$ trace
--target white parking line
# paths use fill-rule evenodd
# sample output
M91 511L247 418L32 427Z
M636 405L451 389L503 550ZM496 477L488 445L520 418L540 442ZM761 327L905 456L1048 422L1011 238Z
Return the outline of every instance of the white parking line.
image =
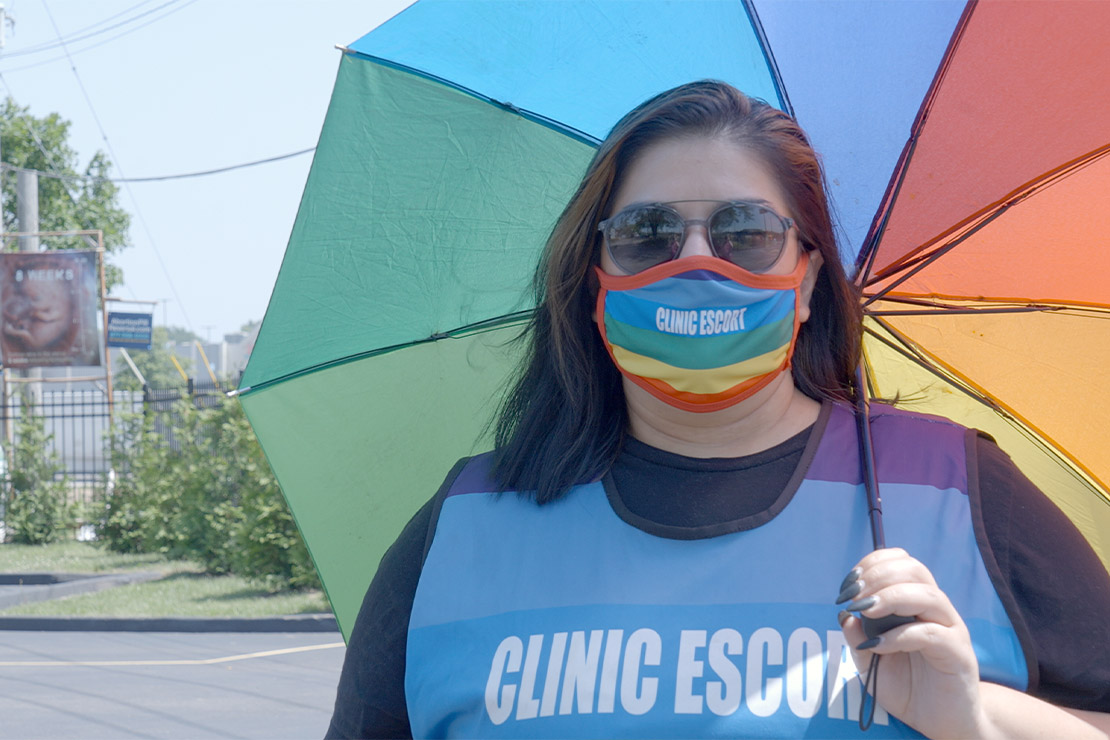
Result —
M206 659L164 660L80 661L0 661L0 667L44 667L63 666L67 667L82 666L92 667L115 666L185 666L208 665L310 651L345 647L345 643L341 641L331 643L265 651Z

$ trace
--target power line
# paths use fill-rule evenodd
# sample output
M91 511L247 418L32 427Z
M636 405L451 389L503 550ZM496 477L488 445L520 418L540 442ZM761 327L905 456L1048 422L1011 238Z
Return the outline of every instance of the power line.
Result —
M315 151L315 146L300 150L271 157L208 170L168 175L132 178L119 178L101 177L89 175L65 174L54 172L46 172L38 171L40 176L57 179L72 181L127 183L136 183L165 181L199 177L228 172L283 160L303 155ZM20 168L9 165L1 165L4 169L15 170L29 168Z
M69 59L72 65L72 55L80 54L111 42L143 28L185 8L196 2L198 0L186 0L184 4L176 6L165 13L124 31L111 37L70 52L64 43L38 49L39 52L60 47L66 52L62 55L17 67L13 67L5 70L10 73L34 68L65 59ZM5 57L10 57L23 52L12 52L5 55ZM152 12L166 6L161 6L149 12ZM176 3L182 0L171 0Z
M69 53L68 46L64 40L46 0L42 0L43 6L65 53L75 77L92 114L99 131L117 167L123 176L122 166L119 159L110 143L81 78ZM152 249L183 315L187 328L193 331L187 312L158 248L140 207L128 183L124 181L124 187L130 196L140 223L145 231Z
M83 37L75 35L66 38L66 42L71 43L97 34L106 32L120 26L131 22L151 13L155 12L161 8L179 1L180 0L171 0L164 5L145 12L114 25L100 30ZM37 53L59 47L59 42L55 40L38 43L6 54L5 57L11 57ZM72 34L80 34L95 28L150 3L155 0L143 0L137 4L93 24L77 30Z

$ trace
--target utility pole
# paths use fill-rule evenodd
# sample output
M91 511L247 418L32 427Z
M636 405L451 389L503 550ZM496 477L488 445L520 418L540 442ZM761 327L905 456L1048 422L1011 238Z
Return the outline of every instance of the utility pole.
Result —
M6 461L6 468L10 470L13 450L13 429L11 416L8 412L8 371L5 365L0 370L0 416L3 420L3 427ZM6 35L7 17L4 5L0 3L0 56L2 56L5 45ZM3 211L4 197L3 186L2 147L0 147L0 232L4 231L3 218ZM0 244L0 251L5 248L7 244Z
M17 219L20 232L39 232L38 173L32 170L19 169L17 173ZM19 236L19 252L39 252L39 237L35 235Z
M5 45L6 29L7 23L9 19L7 18L4 5L0 3L0 56L2 56ZM0 221L2 221L3 207L3 187L2 148L0 148ZM0 231L3 231L2 224L0 222Z
M19 231L25 233L39 231L38 173L31 170L19 169L17 173L17 218ZM36 235L19 236L19 252L40 252L40 238ZM28 394L32 404L42 404L42 391L40 383L32 382L27 385ZM24 370L24 377L29 379L42 378L42 372L40 368Z

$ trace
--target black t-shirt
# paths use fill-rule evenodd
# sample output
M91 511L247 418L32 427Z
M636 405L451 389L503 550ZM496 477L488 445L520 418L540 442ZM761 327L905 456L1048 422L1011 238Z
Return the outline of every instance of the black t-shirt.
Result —
M970 470L977 470L984 532L998 565L1001 583L1007 583L1025 622L1038 675L1032 677L1029 693L1056 704L1110 713L1110 577L1079 532L990 439L979 436ZM629 437L605 482L612 489L609 497L640 519L665 527L705 527L763 513L776 501L801 461L812 428L771 449L743 458L691 458L658 450ZM419 510L384 557L368 591L351 635L327 738L411 737L404 692L405 660L408 623L433 520L435 498Z

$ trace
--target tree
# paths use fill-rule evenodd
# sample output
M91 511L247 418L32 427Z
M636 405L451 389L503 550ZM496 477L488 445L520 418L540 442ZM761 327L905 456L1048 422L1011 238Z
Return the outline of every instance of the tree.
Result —
M82 173L77 172L78 154L67 144L70 123L55 113L39 118L31 115L28 108L17 105L10 97L0 103L0 155L4 164L11 168L36 170L66 176L62 178L39 175L39 209L40 231L103 229L105 250L110 255L127 246L130 215L118 205L118 187L108 179L111 163L102 150L95 153ZM3 231L16 231L16 175L6 170L3 177ZM42 241L43 249L88 248L81 238L52 238ZM109 292L122 281L122 270L105 259L106 286Z
M191 331L185 328L177 326L169 326L164 328L167 334L167 340L174 343L201 341L200 337Z

